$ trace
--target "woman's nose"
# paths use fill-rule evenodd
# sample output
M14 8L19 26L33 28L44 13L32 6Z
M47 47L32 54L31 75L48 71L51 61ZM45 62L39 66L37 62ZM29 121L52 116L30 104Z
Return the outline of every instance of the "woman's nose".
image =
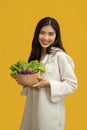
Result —
M46 35L44 35L44 39L49 39L49 37L46 33Z

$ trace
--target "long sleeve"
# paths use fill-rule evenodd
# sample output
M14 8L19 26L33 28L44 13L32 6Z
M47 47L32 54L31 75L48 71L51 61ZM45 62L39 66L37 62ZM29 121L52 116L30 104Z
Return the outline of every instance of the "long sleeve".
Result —
M74 65L73 61L70 56L63 52L58 52L57 55L58 64L60 75L60 79L61 79L60 81L50 80L51 97L52 102L57 102L64 98L66 96L74 92L77 88L77 79L74 72Z

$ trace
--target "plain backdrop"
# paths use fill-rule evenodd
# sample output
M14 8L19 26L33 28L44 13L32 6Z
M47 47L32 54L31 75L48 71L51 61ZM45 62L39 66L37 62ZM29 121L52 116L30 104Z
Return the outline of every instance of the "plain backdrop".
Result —
M68 54L73 58L75 65L75 72L78 79L78 90L73 94L65 98L66 112L66 121L65 130L86 130L87 128L87 123L86 125L87 119L86 120L87 114L87 101L86 103L87 95L87 57L86 59L87 51L87 1L85 0L52 0L54 1L48 0L42 0L44 1L38 0L3 0L1 1L0 2L0 130L19 130L20 125L24 109L25 102L26 98L25 95L23 98L20 94L21 88L21 86L16 83L14 79L11 78L10 73L11 72L9 68L11 64L13 64L17 62L17 61L21 59L27 61L30 52L32 39L33 37L34 30L37 23L40 19L46 16L50 16L56 18L60 24L62 39L65 48Z

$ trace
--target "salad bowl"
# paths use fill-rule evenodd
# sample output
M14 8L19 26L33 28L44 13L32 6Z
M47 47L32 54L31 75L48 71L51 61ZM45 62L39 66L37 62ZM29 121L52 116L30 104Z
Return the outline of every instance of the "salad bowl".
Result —
M38 82L38 78L36 78L40 76L40 73L45 73L46 70L44 64L41 63L37 60L32 61L28 62L26 62L21 60L19 61L15 64L13 64L10 66L11 72L10 74L12 78L16 79L18 82L18 83L26 86L30 86L37 83Z
M29 74L23 75L25 74L18 74L17 73L16 78L19 82L21 84L25 86L29 86L29 87L39 82L38 77L40 76L40 72L36 72L36 73Z

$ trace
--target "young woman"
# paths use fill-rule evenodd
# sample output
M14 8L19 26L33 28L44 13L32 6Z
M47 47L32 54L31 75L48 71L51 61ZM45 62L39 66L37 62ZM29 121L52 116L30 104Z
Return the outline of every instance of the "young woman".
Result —
M22 121L20 130L64 130L65 118L64 98L65 97L70 94L74 92L77 88L77 80L74 71L74 64L72 58L66 53L61 40L60 28L58 23L54 18L48 17L44 17L46 18L41 19L37 25L35 30L34 37L32 43L32 49L28 61L29 62L33 60L37 60L41 62L45 65L46 69L46 72L40 75L42 76L38 77L39 82L38 83L31 86L23 87L23 89L22 94L26 95L26 101L25 108Z

